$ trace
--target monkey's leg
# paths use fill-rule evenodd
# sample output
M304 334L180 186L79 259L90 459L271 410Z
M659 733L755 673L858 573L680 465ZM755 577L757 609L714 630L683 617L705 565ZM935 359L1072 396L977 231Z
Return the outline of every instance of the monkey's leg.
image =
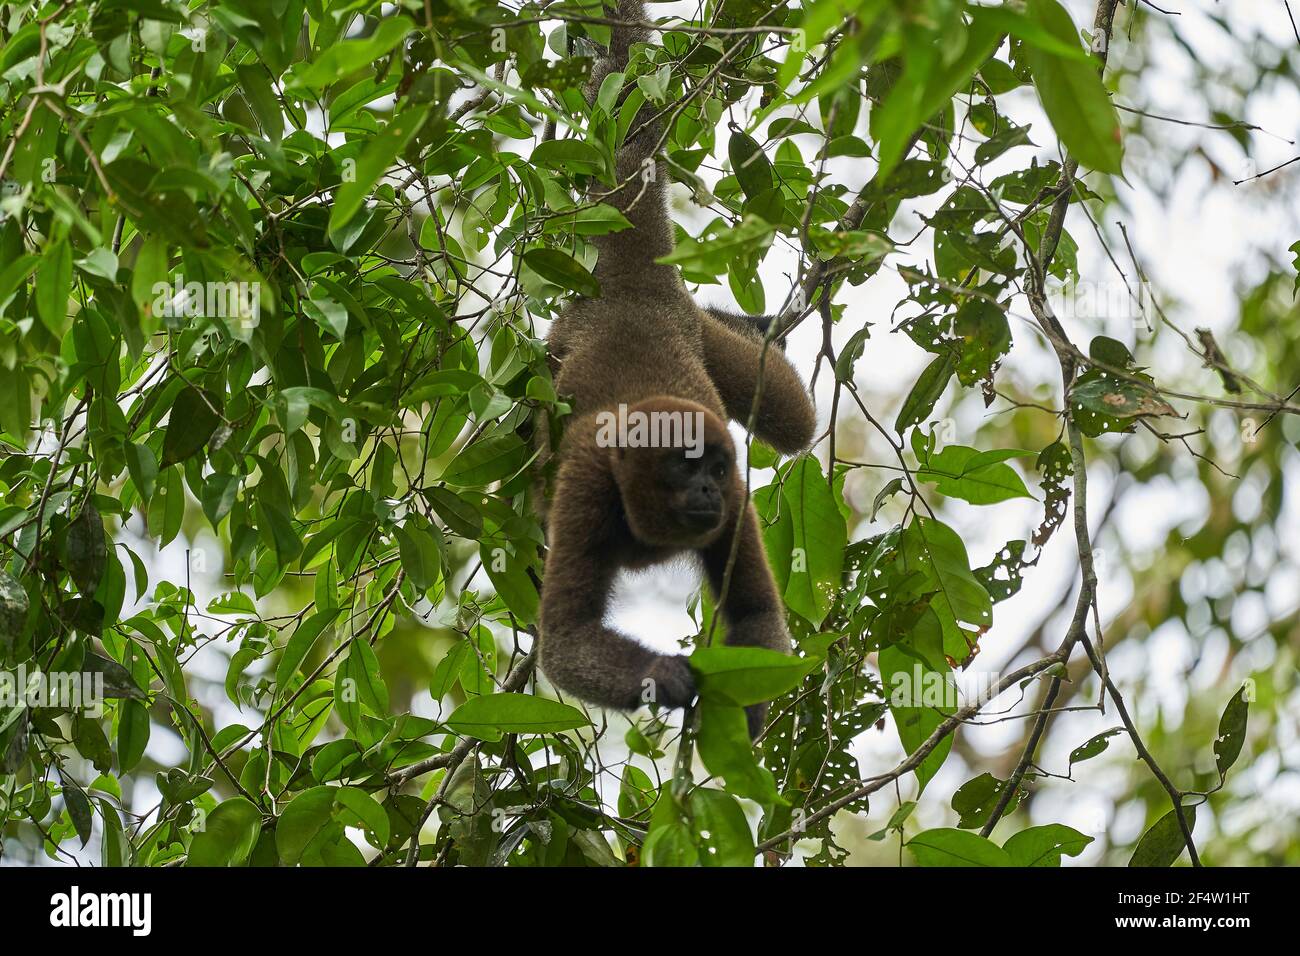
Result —
M765 353L761 337L738 329L730 322L704 311L702 322L705 364L730 417L743 424L748 425L761 370L763 386L753 433L781 453L792 454L801 451L811 443L816 425L815 412L803 381L780 349L769 343Z
M772 315L755 315L735 312L722 308L709 306L704 309L708 315L742 335L761 341L777 317ZM783 351L786 343L782 340L773 340L773 346Z
M619 563L607 534L602 534L617 506L600 475L576 474L572 458L562 469L548 520L549 547L542 594L539 653L541 669L555 686L593 704L630 711L648 702L671 708L689 705L697 690L685 656L659 654L604 624L609 592Z
M747 503L738 518L740 539L730 579L726 581L726 592L722 593L736 525L733 521L718 540L701 554L714 597L721 595L721 608L727 627L726 643L730 645L757 646L789 654L791 647L784 606L768 566L756 514L752 506ZM756 737L764 725L769 704L763 703L746 708L751 738Z

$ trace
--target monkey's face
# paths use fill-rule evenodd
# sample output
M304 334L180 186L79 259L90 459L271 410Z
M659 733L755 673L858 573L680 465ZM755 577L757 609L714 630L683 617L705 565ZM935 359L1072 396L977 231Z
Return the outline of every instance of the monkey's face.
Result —
M702 548L716 540L736 507L737 491L734 447L726 427L713 414L699 406L676 400L672 410L700 414L701 426L690 442L662 444L658 447L621 447L615 450L614 467L628 525L634 536L647 545L677 548Z
M721 529L728 515L734 466L731 448L707 443L699 457L665 454L658 461L658 479L666 513L672 520L682 541L711 540Z

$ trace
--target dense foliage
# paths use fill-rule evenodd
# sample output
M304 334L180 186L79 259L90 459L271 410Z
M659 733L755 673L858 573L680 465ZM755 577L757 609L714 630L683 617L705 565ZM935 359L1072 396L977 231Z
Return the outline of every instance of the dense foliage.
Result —
M581 88L610 27L599 0L523 3L307 0L53 0L0 3L0 662L11 691L0 703L0 832L6 857L96 858L104 864L749 864L790 858L831 866L849 859L833 821L870 811L907 863L1059 866L1096 837L1025 813L1058 712L1106 703L1113 729L1073 740L1067 776L1124 747L1143 759L1122 797L1139 802L1142 837L1115 852L1142 865L1197 858L1193 827L1225 862L1235 851L1204 823L1240 757L1264 748L1295 682L1294 611L1267 620L1278 647L1246 685L1227 668L1173 735L1162 719L1142 728L1121 692L1143 674L1106 668L1104 651L1205 605L1221 629L1231 612L1177 586L1182 571L1221 558L1218 577L1232 576L1228 541L1270 533L1281 512L1291 385L1269 361L1297 348L1293 268L1278 256L1245 298L1236 341L1183 332L1128 268L1141 321L1128 343L1059 308L1058 292L1085 286L1074 230L1115 218L1113 177L1146 175L1124 151L1141 117L1115 108L1115 76L1134 69L1154 10L1100 0L1095 10L1051 0L732 0L648 7L663 28L617 81L589 105ZM630 722L558 697L532 667L545 550L536 511L534 431L543 412L563 424L543 345L546 324L572 296L598 294L587 238L628 225L616 210L584 199L645 101L665 117L668 164L691 209L672 258L689 284L727 290L744 310L781 313L790 340L810 329L824 342L811 367L826 433L813 453L784 461L755 443L747 450L754 496L799 653L795 658L716 647L707 598L693 604L701 701L687 721L641 712ZM1147 579L1156 604L1101 609L1086 482L1094 457L1142 485L1177 472L1207 497L1202 523L1175 532ZM1059 611L979 693L954 691L1051 541L1078 551ZM1020 703L1027 737L1000 763L959 752L965 723L1003 692L997 712ZM995 552L975 554L951 517L952 508L992 509L1036 498L1034 519ZM865 389L879 339L905 337L929 357L886 414ZM1201 429L1223 411L1236 462L1266 507L1243 519ZM904 282L892 321L851 307L859 287L887 274ZM912 818L937 773L959 759L977 772L939 797L946 820ZM858 757L891 736L905 755L893 770L866 777ZM760 747L747 746L743 705L776 696ZM1183 349L1167 383L1150 367L1158 332ZM1005 413L956 435L951 425L964 401ZM794 250L783 298L769 298L773 256ZM1213 135L1248 146L1248 127L1215 110ZM1260 854L1294 859L1295 841L1264 839ZM1120 448L1145 436L1159 448L1122 462ZM1280 53L1270 71L1294 86L1296 60ZM1123 41L1134 55L1107 72L1109 46ZM1047 115L1033 130L1012 118L1028 106Z

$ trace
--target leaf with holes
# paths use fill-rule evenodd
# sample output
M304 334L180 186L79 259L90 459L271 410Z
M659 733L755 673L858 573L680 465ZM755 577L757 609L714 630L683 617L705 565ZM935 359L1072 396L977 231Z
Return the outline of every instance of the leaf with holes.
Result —
M1140 416L1153 416L1176 415L1175 410L1150 390L1136 383L1100 376L1086 381L1081 380L1071 391L1072 402L1095 412L1119 418L1130 418Z
M1244 684L1230 701L1222 714L1214 747L1218 772L1222 778L1238 759L1245 740L1249 707L1247 692L1250 685Z

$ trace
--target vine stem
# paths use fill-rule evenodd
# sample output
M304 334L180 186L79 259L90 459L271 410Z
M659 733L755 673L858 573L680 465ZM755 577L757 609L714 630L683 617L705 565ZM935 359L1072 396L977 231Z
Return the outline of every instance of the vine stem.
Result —
M1065 216L1070 204L1078 162L1068 156L1063 165L1057 198L1053 204L1037 253L1025 242L1024 251L1029 267L1026 294L1032 314L1052 344L1061 367L1067 431L1075 485L1075 529L1082 579L1080 598L1087 596L1088 605L1083 608L1085 625L1077 636L1103 686L1103 696L1108 693L1118 711L1137 752L1169 796L1193 866L1202 866L1182 804L1182 792L1175 787L1147 749L1129 715L1122 696L1110 677L1103 654L1099 650L1103 636L1096 596L1097 582L1086 512L1086 464L1081 433L1070 410L1069 397L1077 368L1077 351L1049 307L1046 295L1046 275L1063 231ZM1094 19L1094 34L1103 40L1097 50L1098 73L1104 73L1119 0L1099 0ZM1093 614L1099 645L1095 648L1086 634L1086 616L1089 609Z

